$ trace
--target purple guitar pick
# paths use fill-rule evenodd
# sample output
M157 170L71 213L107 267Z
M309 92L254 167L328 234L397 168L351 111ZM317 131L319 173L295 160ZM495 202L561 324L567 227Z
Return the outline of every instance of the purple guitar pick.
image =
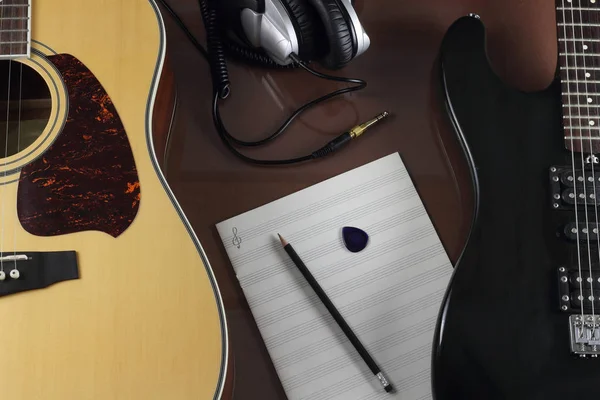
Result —
M369 238L368 234L364 231L360 229L353 227L343 227L342 232L343 237L346 248L350 251L354 253L360 252L366 248Z

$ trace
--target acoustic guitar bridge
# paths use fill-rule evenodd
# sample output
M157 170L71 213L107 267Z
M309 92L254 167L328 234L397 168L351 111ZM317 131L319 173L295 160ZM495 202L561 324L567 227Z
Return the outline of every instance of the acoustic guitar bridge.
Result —
M21 261L27 261L31 259L30 257L25 254L15 254L17 255L0 256L0 262Z
M61 251L59 252L30 252L4 253L0 258L0 298L4 296L11 295L23 292L42 289L57 283L69 280L79 279L79 273L77 260L75 251Z

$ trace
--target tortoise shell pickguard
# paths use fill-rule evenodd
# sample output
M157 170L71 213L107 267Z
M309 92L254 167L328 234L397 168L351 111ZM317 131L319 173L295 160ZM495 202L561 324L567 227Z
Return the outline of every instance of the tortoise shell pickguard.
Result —
M123 233L131 224L137 213L140 201L140 184L132 151L124 127L110 98L100 83L89 69L73 56L62 54L48 57L62 75L68 93L69 103L68 117L62 132L42 156L21 170L17 200L18 217L25 230L37 236L53 236L89 230L101 231L116 237Z

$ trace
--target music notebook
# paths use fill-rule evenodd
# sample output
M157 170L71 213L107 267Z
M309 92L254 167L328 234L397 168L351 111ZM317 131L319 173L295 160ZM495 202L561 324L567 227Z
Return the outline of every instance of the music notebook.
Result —
M218 224L217 228L258 327L288 398L312 400L371 400L382 399L431 400L431 356L434 330L443 297L452 273L452 265L398 153L390 155ZM282 234L293 246L344 318L396 388L395 394L386 393L281 246L277 234ZM362 252L352 253L345 248L341 232L344 226L358 227L369 234L369 243Z

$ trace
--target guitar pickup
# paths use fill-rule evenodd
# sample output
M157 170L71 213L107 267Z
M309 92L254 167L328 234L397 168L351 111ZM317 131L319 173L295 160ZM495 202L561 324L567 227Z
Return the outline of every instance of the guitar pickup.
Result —
M576 203L578 207L588 206L594 207L600 204L600 170L591 167L583 169L575 169L575 173L572 167L560 167L554 166L550 168L550 193L552 197L551 202L553 209L573 209Z
M599 231L598 226L595 222L593 223L580 222L580 223L571 222L565 225L564 229L564 233L567 238L572 241L576 241L579 239L580 242L586 242L589 240L591 244L597 244Z
M581 313L582 307L584 312L588 313L592 313L592 301L595 310L600 310L600 270L592 268L591 275L588 267L582 268L580 275L579 268L572 268L560 267L558 270L558 284L559 306L561 311L568 313Z

